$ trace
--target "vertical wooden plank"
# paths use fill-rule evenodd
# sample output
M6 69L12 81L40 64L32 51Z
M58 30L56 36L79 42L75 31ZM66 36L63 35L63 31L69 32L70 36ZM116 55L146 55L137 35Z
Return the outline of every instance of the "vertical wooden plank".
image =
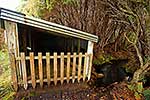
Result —
M70 58L71 54L69 53L67 53L67 83L69 83L70 77Z
M46 65L47 75L47 79L48 83L47 83L49 87L50 85L50 53L46 53Z
M90 80L91 74L92 64L93 54L90 54L90 59L89 66L88 79L89 80Z
M93 54L93 49L94 43L92 41L88 41L88 45L87 50L88 55L91 54ZM90 73L88 73L89 71L89 66L90 68L89 64L90 66L89 62L90 64L90 59L91 58L87 57L87 62L86 73L87 77Z
M13 30L15 38L15 50L16 56L14 57L18 57L19 55L19 42L18 31L18 27L17 23L13 23ZM16 63L16 67L18 67L20 76L22 79L23 75L22 77L23 69L21 67L20 61L17 61Z
M79 57L78 68L78 82L80 82L81 76L81 70L82 58L82 53L79 53Z
M2 48L5 43L5 40L4 29L0 28L0 48ZM0 25L1 25L1 24L0 23Z
M35 70L34 66L35 68L34 63L34 53L32 52L30 52L30 65L31 75L32 87L35 88L36 86L35 74Z
M54 52L54 82L55 86L57 83L57 54L58 53Z
M84 63L83 76L83 81L85 81L86 77L86 73L87 61L88 54L86 52L85 55L84 59Z
M72 76L72 83L76 82L75 81L76 69L76 53L74 53L73 56L73 63Z
M15 58L14 54L11 54L10 52L10 56L11 66L11 72L12 78L13 86L16 92L18 90L17 79L16 69L15 62Z
M60 64L61 62L60 71L60 78L61 84L63 84L64 78L64 53L61 53Z
M77 49L77 53L81 52L80 51L80 39L78 39Z
M25 90L26 90L28 86L27 79L27 75L26 66L25 53L23 51L21 54L21 62L23 73L22 72L23 76L23 82Z
M38 60L39 72L40 84L41 89L43 86L43 70L42 66L43 68L42 63L42 53L40 51L38 54Z
M19 49L18 38L17 27L17 23L6 20L4 20L4 24L6 32L5 30L6 34L7 40L8 51L10 51L8 52L14 54L15 58L18 57L19 53ZM22 78L22 70L20 66L17 66L20 64L18 62L20 61L16 61L15 63L16 65L15 64L16 68L17 71L16 72L17 76Z
M74 49L74 39L72 37L71 42L71 53L73 53Z

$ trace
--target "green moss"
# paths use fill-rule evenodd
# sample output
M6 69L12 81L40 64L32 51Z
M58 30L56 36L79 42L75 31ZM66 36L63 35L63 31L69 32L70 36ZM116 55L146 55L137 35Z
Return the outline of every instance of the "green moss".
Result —
M115 59L110 55L99 55L98 57L94 59L93 64L96 65L102 64L108 62L110 62L110 60Z

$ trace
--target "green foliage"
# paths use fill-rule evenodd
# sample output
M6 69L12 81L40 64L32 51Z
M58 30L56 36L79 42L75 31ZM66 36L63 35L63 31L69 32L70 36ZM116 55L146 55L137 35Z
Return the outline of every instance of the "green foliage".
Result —
M3 100L13 100L13 97L15 93L12 87L11 81L12 83L11 78L11 70L9 64L9 59L8 61L9 56L8 58L8 52L6 52L0 51L0 66L3 70L0 76L0 98Z
M19 11L26 14L27 15L35 17L40 17L41 16L44 9L46 9L47 6L45 2L43 2L40 0L22 0L21 4L18 8L18 12Z
M141 82L137 83L128 85L128 88L135 93L134 94L135 97L140 99L142 95L143 89L144 91L143 84L144 83Z
M27 15L35 17L41 17L44 15L42 14L48 11L50 12L54 6L56 4L54 3L61 2L63 3L61 4L69 4L75 0L44 0L46 1L38 0L22 0L21 4L18 8L18 12L19 11L26 14Z
M110 60L115 59L110 55L99 55L95 60L94 58L93 64L97 65L102 64L108 62L110 62Z
M48 9L50 11L53 7L56 1L57 0L46 0L46 9Z
M149 100L150 98L150 89L147 89L143 91L143 94L145 98L145 100Z
M73 2L74 1L76 0L63 0L64 5L65 4L69 4Z

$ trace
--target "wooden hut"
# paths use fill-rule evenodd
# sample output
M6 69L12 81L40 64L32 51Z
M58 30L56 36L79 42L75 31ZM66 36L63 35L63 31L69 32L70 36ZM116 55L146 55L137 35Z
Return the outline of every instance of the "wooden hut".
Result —
M16 91L20 85L27 89L30 83L34 89L38 83L42 88L45 82L49 87L50 84L54 84L56 85L59 81L62 85L65 82L69 83L70 82L81 81L81 78L84 82L86 79L90 79L92 63L93 49L94 42L98 42L98 37L94 35L61 25L53 23L39 19L31 17L29 17L24 14L9 10L8 9L0 8L0 24L1 30L4 30L4 33L7 40L8 49L10 57L12 73L13 85Z

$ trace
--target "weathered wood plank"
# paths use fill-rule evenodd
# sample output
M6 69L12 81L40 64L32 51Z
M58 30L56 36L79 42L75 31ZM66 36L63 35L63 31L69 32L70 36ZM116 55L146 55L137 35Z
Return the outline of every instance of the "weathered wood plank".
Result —
M80 82L81 76L81 70L82 58L82 53L79 53L79 57L78 68L78 82Z
M61 53L61 57L60 60L61 58L60 62L61 64L60 68L60 72L61 84L63 84L64 78L64 53Z
M27 79L27 75L26 66L25 53L23 51L21 54L21 62L23 73L22 71L23 77L23 82L25 90L26 90L28 86Z
M4 19L5 30L7 39L6 43L7 41L8 51L8 52L14 55L15 57L15 58L19 56L19 51L18 38L17 27L17 23L11 21L5 20ZM20 71L22 71L21 67L20 67L18 62L20 61L16 61L15 64L16 71L17 77L21 77L22 79L22 72Z
M87 61L88 54L86 52L85 55L84 59L84 63L83 76L83 81L85 81L86 77L86 73Z
M74 53L73 56L73 63L72 76L72 83L76 82L75 81L76 69L76 53Z
M54 83L56 86L57 82L57 53L55 51L54 56Z
M51 78L50 73L50 53L46 53L46 66L47 74L47 78L48 82L47 83L49 87L50 85L50 80L51 80L50 76Z
M66 74L67 78L67 83L69 83L70 77L70 55L72 54L68 53L67 54L67 76Z
M42 61L42 53L40 51L38 54L38 60L39 72L40 85L41 89L43 86L43 74Z
M92 41L88 41L88 45L87 50L88 55L91 54L93 54L93 49L94 43ZM86 73L87 77L89 73L88 74L89 70L89 65L90 61L89 63L90 59L91 58L87 57L87 62Z
M10 54L11 68L11 72L12 78L13 86L16 92L18 89L17 77L16 70L15 58L14 54Z
M88 80L90 80L91 74L92 64L93 54L90 54L90 58L89 61L90 59L89 64L89 69L88 76Z
M38 79L37 78L36 83L40 83L40 80ZM31 84L33 82L30 80L28 80L28 83ZM59 82L61 80L59 76L57 79ZM43 79L43 82L47 82L47 79ZM64 77L64 80L67 80L67 77ZM77 77L79 76L75 76L75 79L79 78ZM53 77L52 79L51 77L51 81L54 81ZM72 76L70 76L70 79L72 79ZM20 84L22 83L17 83Z
M35 68L34 63L34 53L32 52L30 52L30 64L31 76L32 83L32 87L35 88L36 86L35 74L35 70L34 66Z

